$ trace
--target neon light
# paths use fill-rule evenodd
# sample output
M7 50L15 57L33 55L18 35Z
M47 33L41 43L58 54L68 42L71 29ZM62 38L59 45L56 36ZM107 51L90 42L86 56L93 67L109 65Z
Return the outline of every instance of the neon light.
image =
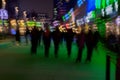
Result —
M2 25L2 20L0 20L0 25Z
M91 11L95 10L95 0L87 0L87 4L88 2L87 7L87 13L91 12ZM92 1L92 5L91 3Z
M68 29L70 27L68 23L67 22L66 27Z
M92 11L88 13L87 16L89 18L95 18L95 11Z
M110 0L106 0L106 5L108 6L110 4Z
M71 8L69 12L72 13L73 12L73 8Z
M85 22L89 23L91 19L92 19L96 17L95 12L96 11L92 11L88 13L85 19Z
M110 0L110 4L113 4L114 2L114 0Z
M106 6L106 0L102 0L102 8L105 8Z
M62 17L63 21L65 21L69 19L72 15L73 11L73 8L71 8L69 12Z
M101 9L101 0L95 0L96 9Z
M68 20L70 16L69 14L65 14L65 19Z
M84 20L84 18L82 18L77 20L76 19L77 26L79 26L85 23Z
M77 3L78 7L79 7L83 4L83 0L78 0Z
M60 25L60 21L57 21L57 20L53 22L53 26L55 27L59 25Z
M63 21L65 21L65 17L63 15L62 17Z
M42 25L42 23L40 22L36 22L36 27L41 27Z
M4 20L4 25L7 26L8 26L8 21L6 20Z
M11 20L10 23L12 27L16 27L17 25L15 18L14 20Z
M8 19L8 14L7 10L3 9L0 9L0 18L3 19Z
M35 22L33 21L27 21L27 25L28 27L32 27L35 26Z

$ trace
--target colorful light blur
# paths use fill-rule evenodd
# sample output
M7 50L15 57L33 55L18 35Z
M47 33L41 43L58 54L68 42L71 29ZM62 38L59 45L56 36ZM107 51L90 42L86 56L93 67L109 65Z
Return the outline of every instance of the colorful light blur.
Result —
M40 22L36 22L36 27L42 27L42 23Z
M101 9L101 4L102 0L95 0L95 3L96 9Z
M72 15L73 11L73 8L71 8L70 11L63 16L62 17L63 21L67 21Z
M116 20L117 27L118 26L120 26L120 16L118 16Z
M3 19L8 19L8 11L4 9L0 9L0 18Z
M25 27L25 23L24 20L18 20L18 23L19 27Z
M87 0L87 13L88 13L95 10L96 9L95 6L95 0ZM92 1L92 5L91 3Z
M102 8L105 8L106 6L106 0L102 0Z
M35 25L35 21L28 21L26 22L28 27L34 27Z
M10 21L11 28L12 27L16 27L17 25L16 20L14 19Z
M83 0L77 0L77 6L79 7L83 4Z

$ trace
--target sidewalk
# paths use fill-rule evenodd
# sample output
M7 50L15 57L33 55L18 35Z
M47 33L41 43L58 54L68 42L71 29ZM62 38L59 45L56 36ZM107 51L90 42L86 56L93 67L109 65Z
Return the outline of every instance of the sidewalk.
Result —
M4 39L0 40L0 49L6 48L10 46L11 45L13 40L11 39Z
M105 80L106 62L106 51L102 45L101 42L98 47L98 51L94 50L91 63L86 63L84 62L86 57L86 49L84 49L83 54L82 62L80 63L75 63L75 61L77 54L76 46L73 44L71 57L68 59L66 52L66 46L64 45L63 44L60 48L58 59L54 58L54 46L51 46L49 56L49 58L45 58L44 55L44 51L43 47L38 47L38 50L37 55L30 56L30 46L14 46L14 45L9 48L4 49L0 51L0 80ZM114 65L111 61L111 76L110 80L115 80L115 63Z

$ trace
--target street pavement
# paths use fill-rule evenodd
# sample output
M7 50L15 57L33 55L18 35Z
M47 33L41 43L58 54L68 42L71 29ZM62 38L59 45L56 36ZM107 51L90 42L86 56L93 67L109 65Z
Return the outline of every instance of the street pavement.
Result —
M38 55L32 55L30 54L30 50L31 44L27 45L23 42L20 46L15 45L12 41L7 43L9 43L10 44L6 44L7 42L1 43L0 44L4 44L8 45L6 46L0 47L0 80L105 80L105 71L106 65L105 67L106 61L106 51L101 43L98 44L98 50L95 50L93 51L92 60L90 63L85 63L86 53L87 50L85 46L85 48L83 52L82 62L80 63L75 63L75 61L77 54L77 48L74 42L72 48L72 53L70 58L67 57L67 53L65 43L61 44L59 54L57 59L55 58L53 53L54 51L54 45L52 44L50 48L50 51L49 58L45 58L44 55L44 47L42 44L38 47L37 54ZM115 64L113 59L111 62L111 80L115 80Z

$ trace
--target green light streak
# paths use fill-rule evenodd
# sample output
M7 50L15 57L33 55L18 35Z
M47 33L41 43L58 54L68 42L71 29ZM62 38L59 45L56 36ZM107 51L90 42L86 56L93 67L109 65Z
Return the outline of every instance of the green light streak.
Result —
M102 0L102 8L105 8L106 6L106 0Z
M35 26L35 22L33 21L27 21L27 26L31 27Z
M114 2L114 0L110 0L110 4L113 4Z
M64 16L62 17L63 21L65 21L65 17Z
M106 0L106 5L108 6L110 4L110 0Z
M95 1L96 9L101 9L101 0L97 0Z
M117 2L119 0L114 0L114 2Z
M92 13L92 17L95 18L96 17L95 12L94 10Z

